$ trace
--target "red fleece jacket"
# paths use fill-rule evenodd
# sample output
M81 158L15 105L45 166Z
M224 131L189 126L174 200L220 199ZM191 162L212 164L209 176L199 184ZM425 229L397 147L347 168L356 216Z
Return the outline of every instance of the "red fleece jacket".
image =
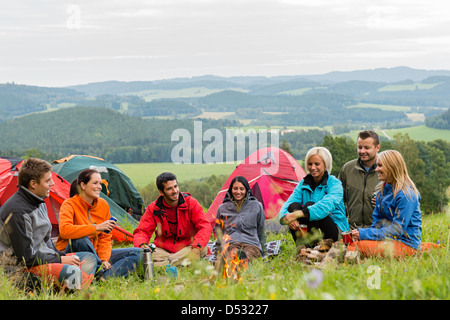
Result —
M210 223L206 218L206 215L198 201L186 193L180 193L177 209L177 234L172 234L167 218L166 209L163 204L163 196L161 196L155 201L148 206L137 227L134 231L134 246L137 247L144 243L147 245L153 234L156 230L156 235L154 243L157 247L164 249L172 253L176 252L187 246L191 245L200 249L204 248L207 244L212 233L212 227Z

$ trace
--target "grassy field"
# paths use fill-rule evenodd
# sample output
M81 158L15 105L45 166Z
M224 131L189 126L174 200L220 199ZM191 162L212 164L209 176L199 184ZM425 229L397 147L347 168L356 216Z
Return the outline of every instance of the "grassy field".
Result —
M410 137L411 139L419 141L430 141L434 140L439 139L450 141L450 130L443 130L431 128L424 126L417 126L413 127L405 128L401 129L385 130L386 134L390 137L393 137L394 134L399 133L405 134L406 132Z
M450 141L450 130L441 130L427 127L423 125L421 126L417 126L405 128L397 129L391 129L385 130L377 128L373 129L380 135L391 139L395 134L399 133L404 134L408 134L411 139L418 141L423 141L427 142L439 139ZM361 131L359 130L354 130L349 133L342 134L341 136L348 136L356 141L358 133Z
M417 83L407 84L390 84L381 88L378 89L379 92L383 92L402 91L408 90L410 91L421 90L425 90L430 89L441 83L434 83L430 84L426 83L416 82Z
M150 101L155 99L174 98L202 97L215 93L217 93L226 90L232 90L236 91L247 92L247 91L240 88L215 89L211 89L203 87L190 87L192 88L187 88L171 90L145 90L134 92L128 92L123 94L132 95L136 95L141 97L147 101Z
M167 275L163 267L155 267L156 277L151 281L145 281L137 275L132 275L126 279L121 278L109 279L103 283L94 282L89 289L71 294L56 292L46 287L40 292L26 292L13 284L13 280L0 271L0 299L5 300L179 300L267 300L332 300L448 300L450 292L449 218L449 213L438 215L428 215L423 217L423 240L441 244L442 247L400 260L376 258L362 259L360 264L333 264L320 268L315 265L306 265L294 259L295 248L290 234L269 234L268 240L285 240L280 254L265 260L257 260L251 263L243 274L240 282L228 280L217 276L212 265L205 260L200 261L188 267L178 267L178 276L174 278ZM177 313L181 310L170 310Z
M135 163L131 164L116 164L116 166L122 170L132 181L136 186L142 188L149 184L155 184L156 178L159 174L166 171L174 173L176 175L179 182L204 178L214 175L218 176L223 175L229 176L231 174L238 164L234 163L230 164L225 163L223 164L184 164L162 163Z

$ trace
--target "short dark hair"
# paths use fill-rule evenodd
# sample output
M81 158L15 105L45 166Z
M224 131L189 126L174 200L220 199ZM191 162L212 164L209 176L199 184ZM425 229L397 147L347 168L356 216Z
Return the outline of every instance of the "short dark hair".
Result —
M370 137L373 138L375 147L376 145L377 147L380 143L379 135L375 132L370 130L364 130L366 131L362 131L358 134L358 138L364 140Z
M163 191L164 191L164 187L163 183L174 180L177 180L176 176L172 173L168 172L162 172L156 179L156 183L158 190Z
M19 169L18 178L18 185L28 188L31 180L36 180L36 182L40 183L40 180L47 172L52 171L52 165L46 161L41 159L33 158L25 159Z
M91 180L91 176L95 173L100 173L96 170L92 169L85 169L79 173L78 178L76 179L71 183L70 192L69 196L72 197L77 194L79 194L79 187L82 182L86 184Z

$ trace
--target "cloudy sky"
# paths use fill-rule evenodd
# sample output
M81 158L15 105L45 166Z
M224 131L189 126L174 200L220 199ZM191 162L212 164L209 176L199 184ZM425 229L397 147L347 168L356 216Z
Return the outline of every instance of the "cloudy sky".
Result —
M401 66L423 69L450 69L450 1L446 0L196 0L18 0L0 0L0 83L9 82L45 86L62 86L110 80L132 81L137 80L151 80L204 75L235 76L258 75L266 76L319 74L334 71L343 71Z

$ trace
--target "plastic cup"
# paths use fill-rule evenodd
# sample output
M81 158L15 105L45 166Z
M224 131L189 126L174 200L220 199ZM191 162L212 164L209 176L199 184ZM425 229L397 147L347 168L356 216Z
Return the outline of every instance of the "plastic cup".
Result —
M165 269L167 274L172 277L176 278L177 276L177 268L169 265L167 265Z

